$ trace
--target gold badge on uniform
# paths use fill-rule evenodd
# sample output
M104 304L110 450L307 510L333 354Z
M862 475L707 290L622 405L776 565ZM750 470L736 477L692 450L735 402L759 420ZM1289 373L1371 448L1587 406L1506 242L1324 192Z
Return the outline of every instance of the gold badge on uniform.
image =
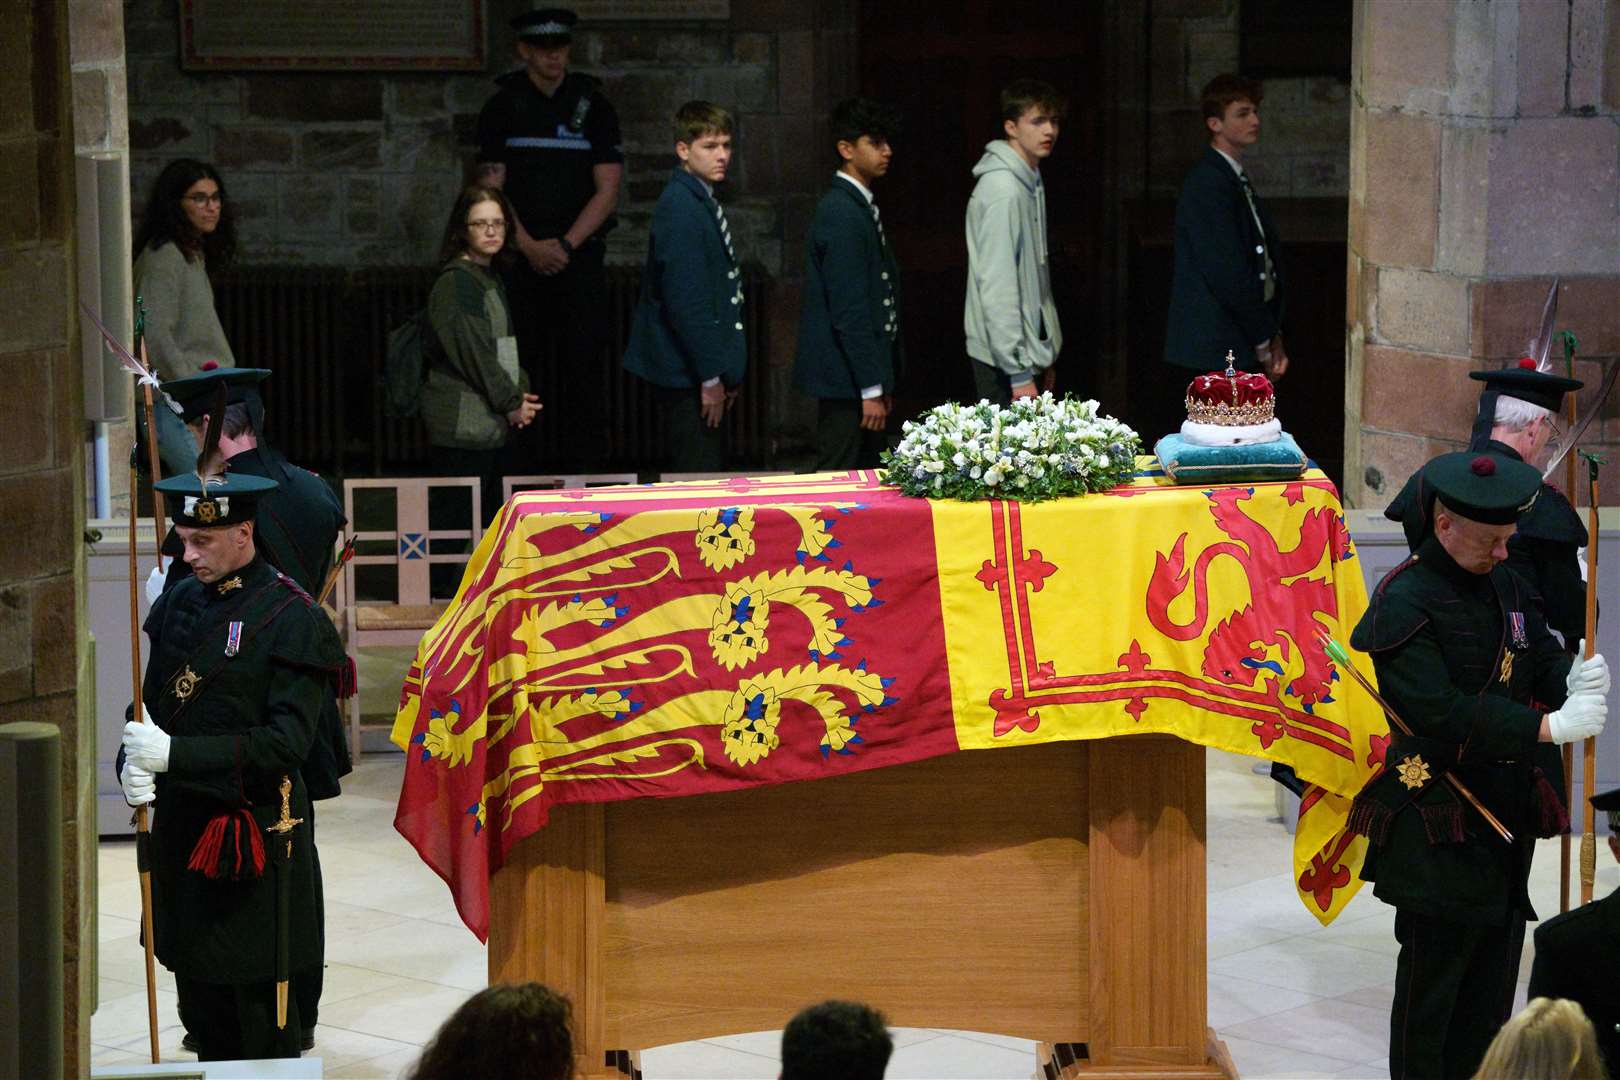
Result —
M1500 669L1499 681L1504 685L1509 683L1511 679L1514 666L1515 655L1511 650L1504 653Z
M1422 760L1421 756L1415 755L1397 765L1397 771L1400 781L1409 789L1416 789L1421 787L1432 778L1427 764Z
M220 583L217 587L217 592L221 595L243 587L243 581L239 574Z
M194 514L197 521L205 525L210 524L215 521L218 515L218 507L216 501L209 499L198 500Z
M187 664L175 679L173 686L173 691L176 697L183 701L188 700L196 691L200 678L198 674Z

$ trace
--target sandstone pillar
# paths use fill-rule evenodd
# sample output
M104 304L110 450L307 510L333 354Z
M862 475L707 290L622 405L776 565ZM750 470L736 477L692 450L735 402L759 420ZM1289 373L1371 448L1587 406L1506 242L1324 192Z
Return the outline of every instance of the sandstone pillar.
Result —
M1479 391L1468 370L1502 365L1522 354L1539 321L1541 303L1554 276L1562 279L1558 325L1577 334L1585 360L1577 374L1589 383L1578 404L1589 409L1604 362L1620 355L1620 43L1620 0L1356 0L1352 94L1348 278L1345 494L1354 506L1387 505L1411 471L1429 456L1465 444ZM1606 502L1620 495L1620 469L1606 476ZM1610 419L1600 430L1602 439L1620 442L1620 424Z

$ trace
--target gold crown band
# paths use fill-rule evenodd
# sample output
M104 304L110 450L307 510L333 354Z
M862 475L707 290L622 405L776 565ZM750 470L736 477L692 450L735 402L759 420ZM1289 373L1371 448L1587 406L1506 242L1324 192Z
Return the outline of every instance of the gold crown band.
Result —
M1246 426L1266 423L1274 418L1274 399L1241 405L1200 401L1189 396L1184 400L1188 419L1195 422L1224 426Z

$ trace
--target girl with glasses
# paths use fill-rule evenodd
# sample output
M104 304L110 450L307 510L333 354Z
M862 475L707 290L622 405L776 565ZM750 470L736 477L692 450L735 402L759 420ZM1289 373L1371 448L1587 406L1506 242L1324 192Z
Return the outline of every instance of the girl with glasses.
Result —
M480 476L482 521L487 525L501 505L504 450L512 432L533 423L542 406L537 395L531 393L528 373L520 366L507 297L495 267L509 256L507 241L514 219L507 199L499 189L475 185L462 190L447 221L439 257L443 268L429 295L428 316L437 347L432 349L422 393L421 412L431 445L433 466L437 475Z

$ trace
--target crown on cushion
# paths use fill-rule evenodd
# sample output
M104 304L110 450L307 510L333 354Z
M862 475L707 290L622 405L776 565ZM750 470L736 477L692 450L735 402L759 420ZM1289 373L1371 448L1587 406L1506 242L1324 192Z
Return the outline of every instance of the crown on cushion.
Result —
M1189 384L1185 401L1188 419L1195 422L1223 426L1243 426L1267 423L1274 418L1274 390L1268 378L1262 374L1235 371L1233 354L1228 352L1226 372L1212 372L1199 375Z

